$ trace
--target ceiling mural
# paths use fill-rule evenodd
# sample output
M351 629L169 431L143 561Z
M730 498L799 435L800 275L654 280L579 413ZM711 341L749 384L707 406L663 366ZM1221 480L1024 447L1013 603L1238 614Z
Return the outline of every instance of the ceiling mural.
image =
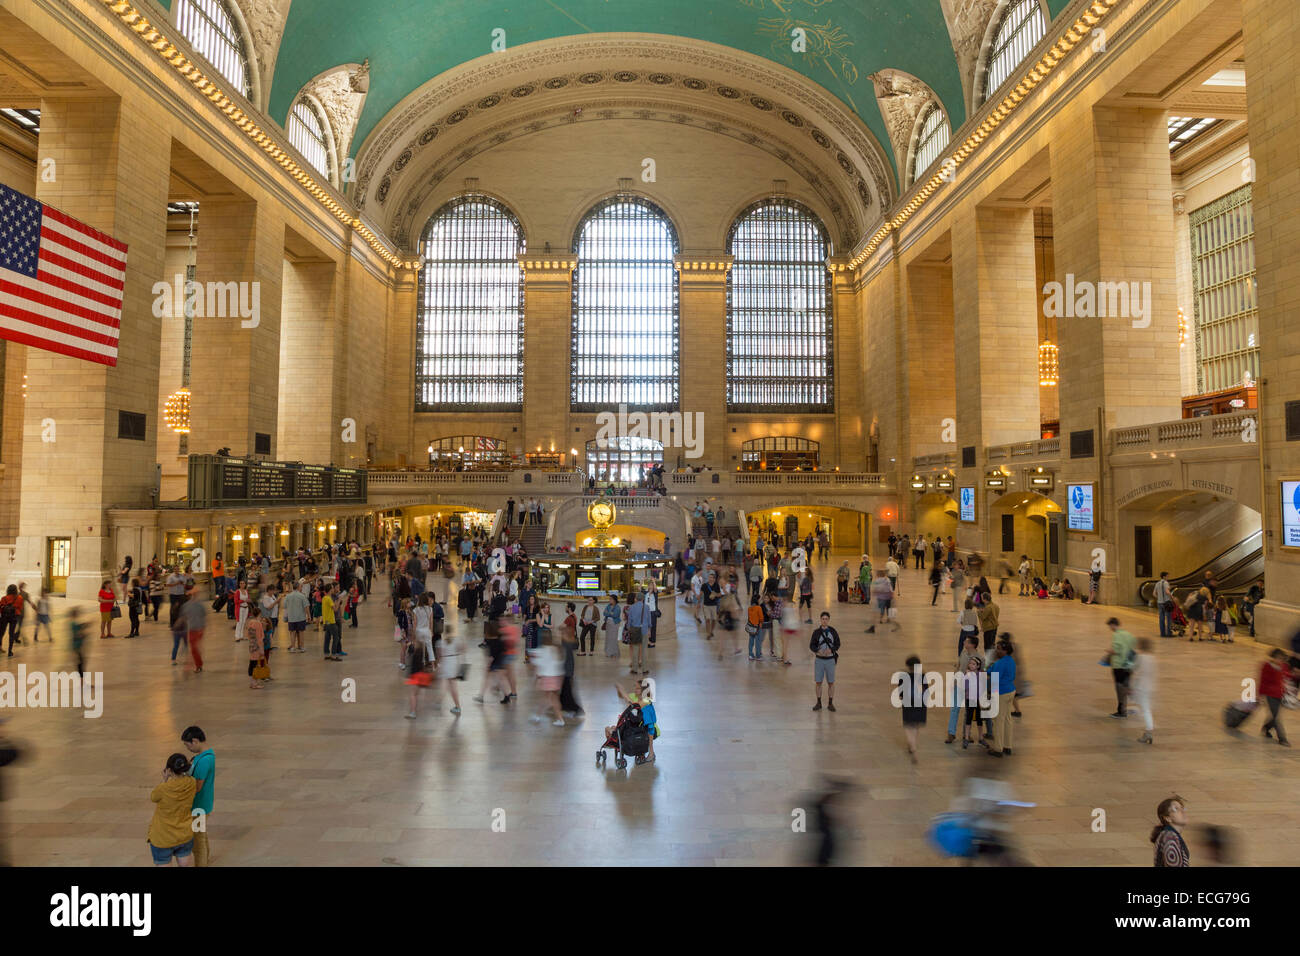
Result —
M542 40L593 33L642 33L698 39L754 54L794 69L845 103L883 144L888 137L865 76L881 68L898 68L920 77L947 103L963 104L961 82L940 0L638 0L511 0L410 0L364 7L353 0L301 0L291 6L270 92L270 115L282 123L298 91L312 78L336 63L370 61L373 68L371 89L358 124L354 143L359 145L409 93L440 74L474 59L492 57L494 36L509 49Z

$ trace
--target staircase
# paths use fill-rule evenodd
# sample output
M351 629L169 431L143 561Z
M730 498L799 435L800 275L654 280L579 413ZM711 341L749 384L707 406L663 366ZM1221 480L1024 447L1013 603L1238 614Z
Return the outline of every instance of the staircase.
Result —
M738 525L734 523L729 523L725 525L718 525L715 521L714 535L721 539L724 533L734 542L740 536L740 531ZM698 538L707 536L708 527L707 522L704 518L692 518L692 532Z
M511 533L512 540L520 540L529 556L544 553L545 549L547 524L532 524L534 525L515 526Z

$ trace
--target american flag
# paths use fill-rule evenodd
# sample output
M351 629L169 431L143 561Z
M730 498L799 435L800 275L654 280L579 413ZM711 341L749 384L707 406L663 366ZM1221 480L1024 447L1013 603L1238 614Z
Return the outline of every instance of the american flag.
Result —
M110 366L116 366L127 251L126 245L32 198L0 184L0 338Z

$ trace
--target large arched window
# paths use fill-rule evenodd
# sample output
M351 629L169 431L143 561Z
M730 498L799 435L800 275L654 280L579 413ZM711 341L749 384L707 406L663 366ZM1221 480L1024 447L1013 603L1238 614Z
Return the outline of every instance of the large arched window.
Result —
M251 83L248 54L239 28L223 0L177 0L176 26L191 44L195 51L208 60L224 78L246 97L250 95Z
M790 200L767 200L750 207L737 218L728 236L727 251L735 258L727 282L727 407L735 412L788 411L821 412L833 410L832 318L829 275L826 265L829 249L824 228L813 212Z
M517 219L501 204L483 195L470 195L450 201L431 218L422 236L416 335L415 411L517 410L522 404L524 291L518 256L525 251L525 240Z
M576 232L573 247L578 259L573 282L571 352L571 406L574 411L615 410L619 405L668 411L678 406L679 320L678 280L674 260L679 244L673 225L663 211L647 200L623 196L601 202L585 216Z
M288 118L286 130L290 142L307 161L327 178L331 177L327 139L324 124L315 107L307 99L300 99L293 107Z
M651 439L633 436L617 436L606 439L600 438L589 441L585 444L587 475L602 484L608 482L640 482L651 469L664 463L664 447L661 442Z
M950 133L946 115L937 103L932 103L923 115L913 155L912 182L916 182L948 145Z
M1024 60L1046 33L1047 23L1039 0L1010 0L1003 12L995 32L988 56L984 87L984 100L990 98Z

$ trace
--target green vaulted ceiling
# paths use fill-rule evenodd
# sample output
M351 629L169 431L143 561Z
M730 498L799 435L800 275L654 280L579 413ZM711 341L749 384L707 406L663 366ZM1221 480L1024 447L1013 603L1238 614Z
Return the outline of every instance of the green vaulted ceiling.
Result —
M283 124L300 89L317 75L340 64L371 60L370 88L352 145L353 153L399 100L444 71L491 52L492 30L503 29L508 47L570 35L625 32L665 34L698 39L752 53L792 67L837 96L859 115L883 145L889 141L868 74L889 67L918 76L935 91L950 113L954 130L965 120L961 80L939 0L511 0L294 0L291 5L270 91L270 115ZM807 52L792 52L791 35L796 26L807 31ZM1054 17L1070 0L1048 0Z

